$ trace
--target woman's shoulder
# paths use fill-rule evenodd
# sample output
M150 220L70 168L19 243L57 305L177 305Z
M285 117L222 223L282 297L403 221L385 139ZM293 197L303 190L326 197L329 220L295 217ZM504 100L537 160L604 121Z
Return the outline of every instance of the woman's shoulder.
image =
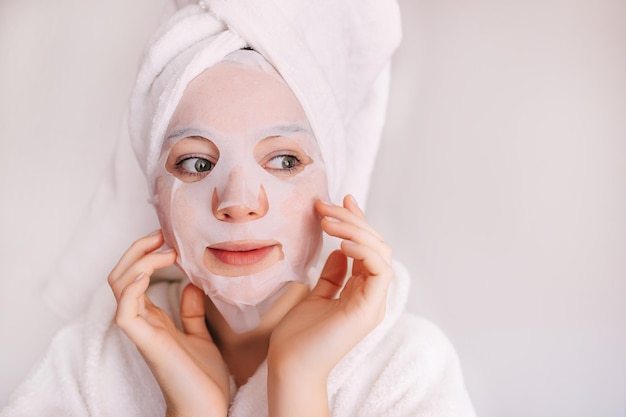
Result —
M440 328L428 319L405 312L397 319L384 338L380 339L372 353L352 377L351 381L368 379L367 375L374 375L358 394L361 402L359 416L423 416L430 415L475 417L474 410L465 387L459 359L450 340Z
M411 276L408 270L399 262L394 260L393 264L394 276L394 281L389 291L387 307L387 315L390 316L383 343L397 343L399 348L403 346L410 346L414 356L419 352L441 351L454 352L452 344L440 327L427 318L408 312L407 307L408 296L410 292Z
M27 377L12 394L5 408L0 412L1 416L18 416L37 415L44 416L67 415L90 415L103 407L112 415L127 415L146 416L162 414L164 407L162 398L156 382L137 349L114 323L116 303L110 288L104 285L95 291L85 311L58 331L52 340L45 354ZM178 319L181 281L159 280L150 285L148 292L152 301L170 314L176 323ZM140 402L132 400L128 393L133 393L133 398L142 398Z
M451 341L440 327L428 319L405 311L411 278L409 272L399 263L394 261L394 282L389 290L386 318L379 328L358 347L341 368L351 375L343 380L336 392L336 404L350 404L359 416L418 416L429 415L474 417L475 413L465 387L459 359ZM344 415L355 415L351 410Z
M390 345L388 349L394 353L390 356L390 361L396 361L398 365L404 368L418 370L420 375L425 376L429 375L433 376L445 373L453 372L461 375L459 359L452 342L440 327L426 318L405 312L398 319L383 342Z
M442 349L449 349L454 350L451 341L441 328L436 324L427 318L405 311L398 319L390 332L397 333L403 342L413 344L421 350L426 349L431 349L439 351Z

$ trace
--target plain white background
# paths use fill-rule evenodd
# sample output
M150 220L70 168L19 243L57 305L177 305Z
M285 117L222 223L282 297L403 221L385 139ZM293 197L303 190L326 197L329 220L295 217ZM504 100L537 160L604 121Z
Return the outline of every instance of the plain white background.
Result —
M396 257L413 272L410 310L436 322L453 341L461 359L469 392L480 416L625 417L626 403L626 3L622 0L576 1L402 0L405 39L395 59L389 117L368 203L369 218L393 246ZM82 0L3 0L0 4L0 390L0 407L36 360L61 322L43 306L39 290L67 242L110 158L142 48L163 11L163 0L108 1Z

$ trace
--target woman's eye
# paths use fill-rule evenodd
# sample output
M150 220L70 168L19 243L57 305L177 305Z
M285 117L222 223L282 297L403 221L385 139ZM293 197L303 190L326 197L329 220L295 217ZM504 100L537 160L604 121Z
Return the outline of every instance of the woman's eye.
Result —
M279 170L291 172L299 168L302 162L296 156L292 155L280 155L275 157L274 157L266 164L265 168L272 170Z
M209 160L205 158L197 157L189 157L179 161L176 165L177 169L185 174L196 175L200 174L207 173L213 169L214 163Z

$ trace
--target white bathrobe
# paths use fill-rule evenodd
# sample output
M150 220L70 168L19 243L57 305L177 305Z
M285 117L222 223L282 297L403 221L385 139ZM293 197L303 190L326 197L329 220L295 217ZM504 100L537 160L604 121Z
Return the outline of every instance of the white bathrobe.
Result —
M410 278L406 270L401 265L394 263L395 280L389 292L386 317L380 325L337 364L327 380L330 414L335 417L429 416L444 417L460 416L469 417L475 414L464 385L458 359L452 345L436 326L404 311ZM26 381L15 392L0 417L35 416L39 417L84 416L105 417L138 416L152 417L165 415L165 404L159 387L136 347L113 322L116 302L109 288L104 285L95 295L86 313L54 337L48 352ZM234 394L229 417L267 417L266 366L264 362L252 377ZM176 321L182 283L162 281L153 284L148 292L153 302L172 314Z

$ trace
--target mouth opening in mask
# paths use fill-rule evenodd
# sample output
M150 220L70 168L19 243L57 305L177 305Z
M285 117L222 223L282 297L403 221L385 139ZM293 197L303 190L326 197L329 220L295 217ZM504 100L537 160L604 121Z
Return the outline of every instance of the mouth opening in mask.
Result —
M247 241L237 241L225 242L211 245L207 247L203 259L204 264L210 272L227 277L232 277L257 273L267 268L284 259L284 254L280 243L273 240L251 240Z

